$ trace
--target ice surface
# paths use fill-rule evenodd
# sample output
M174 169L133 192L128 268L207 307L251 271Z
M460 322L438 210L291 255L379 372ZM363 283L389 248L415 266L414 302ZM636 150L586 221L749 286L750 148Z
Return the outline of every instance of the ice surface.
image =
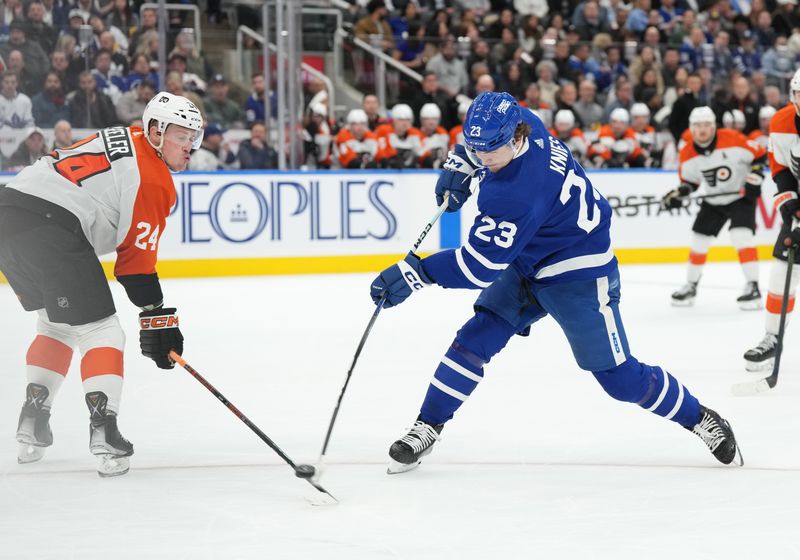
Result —
M447 428L435 450L415 472L389 477L385 473L388 446L413 422L435 366L460 325L469 317L476 292L427 289L399 308L381 313L356 369L333 436L322 484L342 501L337 507L312 507L302 498L313 490L183 369L163 373L138 353L135 311L118 285L112 285L127 335L126 386L120 418L121 432L136 445L130 474L114 479L98 479L88 447L87 412L82 398L77 358L53 410L54 445L40 464L16 465L14 432L25 385L23 358L34 331L35 315L23 313L9 287L0 285L0 448L0 559L339 559L564 558L663 559L800 558L796 529L800 516L800 375L795 330L790 328L779 386L769 394L746 399L731 396L730 384L747 379L740 356L763 337L763 313L738 311L735 300L744 283L736 264L709 264L694 309L671 308L668 294L684 282L684 266L630 266L622 268L623 318L635 357L666 367L707 404L730 419L743 449L745 468L720 467L698 439L672 423L607 397L589 374L577 369L565 339L552 320L543 320L528 338L517 338L487 367L485 380ZM371 274L163 281L168 304L177 306L186 340L185 358L297 461L315 463L332 410L358 340L373 310L367 294Z

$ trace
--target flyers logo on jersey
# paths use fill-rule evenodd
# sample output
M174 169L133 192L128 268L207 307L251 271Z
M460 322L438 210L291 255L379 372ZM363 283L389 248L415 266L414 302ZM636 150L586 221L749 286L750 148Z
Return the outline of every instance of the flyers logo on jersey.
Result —
M710 187L716 186L718 182L725 182L730 179L732 175L732 171L730 167L724 165L718 167L706 170L702 170L702 173L705 180Z
M101 134L109 160L113 162L125 157L129 157L133 155L130 139L126 128L121 127L102 129Z
M166 315L162 316L148 317L140 318L140 330L155 330L171 328L177 328L179 325L178 317L174 315Z

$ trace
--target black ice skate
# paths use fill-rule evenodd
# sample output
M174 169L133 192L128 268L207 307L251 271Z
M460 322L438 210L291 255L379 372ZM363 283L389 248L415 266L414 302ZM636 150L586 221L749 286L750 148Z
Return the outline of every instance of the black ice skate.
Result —
M700 437L719 462L728 465L734 462L738 466L743 466L743 459L730 424L716 412L701 405L701 414L700 421L692 428L687 428Z
M49 396L49 390L44 386L30 382L26 389L26 399L21 410L16 437L19 444L17 462L21 464L31 463L42 459L46 448L53 444L53 436L49 425L50 413L50 407L43 405Z
M678 306L685 307L692 306L697 293L697 282L688 282L688 283L675 292L671 296L671 301L673 306Z
M389 453L391 461L386 474L396 474L406 472L415 468L420 464L423 457L430 453L435 442L440 440L440 435L444 424L431 425L418 418L408 433L400 439L394 442L390 448Z
M746 372L759 372L770 369L773 367L777 343L777 336L771 333L767 333L757 346L747 351L744 355Z
M109 477L122 475L127 473L129 469L129 458L133 453L133 446L120 433L117 426L117 417L114 412L106 410L107 396L101 392L92 392L85 395L85 399L90 411L90 452L98 458L98 474L102 477Z
M763 306L760 291L757 282L748 282L745 286L743 293L736 299L740 309L745 310L760 310Z

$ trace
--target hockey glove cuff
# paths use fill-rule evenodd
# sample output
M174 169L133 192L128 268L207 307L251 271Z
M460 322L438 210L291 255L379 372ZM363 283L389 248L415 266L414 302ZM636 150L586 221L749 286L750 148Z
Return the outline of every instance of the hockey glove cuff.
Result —
M436 184L435 190L437 205L441 206L444 200L445 191L449 193L447 212L454 212L461 208L471 194L470 187L472 177L482 167L471 160L464 147L459 144L449 153Z
M175 366L169 355L170 351L174 350L178 355L183 353L183 337L180 331L178 318L176 314L176 308L160 308L148 311L144 311L139 314L140 322L140 347L143 355L153 360L160 369L171 369Z
M784 223L791 224L793 219L799 218L798 213L800 210L800 201L796 192L789 191L787 192L780 192L775 195L774 200L774 206L781 214Z
M386 269L371 283L370 294L373 300L377 304L385 294L386 296L384 307L392 307L401 303L410 296L412 292L420 290L434 283L433 279L428 276L423 269L421 259L411 251L404 259Z

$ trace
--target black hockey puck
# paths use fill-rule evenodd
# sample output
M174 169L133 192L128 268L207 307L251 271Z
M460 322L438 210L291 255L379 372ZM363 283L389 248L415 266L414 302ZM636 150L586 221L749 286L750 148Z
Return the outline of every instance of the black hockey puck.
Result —
M315 473L315 469L312 465L302 464L296 466L295 473L298 478L307 479L313 477Z

